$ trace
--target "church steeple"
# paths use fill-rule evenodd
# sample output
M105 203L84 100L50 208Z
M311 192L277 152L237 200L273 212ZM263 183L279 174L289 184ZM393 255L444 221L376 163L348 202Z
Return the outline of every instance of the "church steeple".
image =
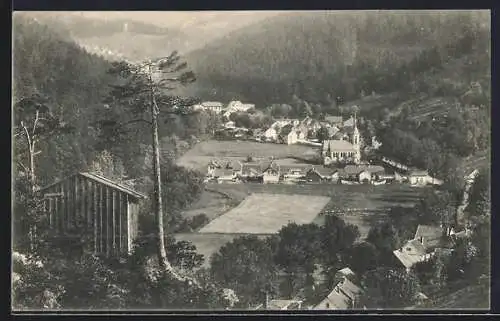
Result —
M356 111L354 112L353 121L353 144L355 145L359 145L359 141L360 135L357 125L357 118Z
M360 133L357 126L357 119L356 110L354 113L353 124L354 128L353 129L353 143L352 141L355 151L355 157L354 161L357 165L361 160L361 150Z

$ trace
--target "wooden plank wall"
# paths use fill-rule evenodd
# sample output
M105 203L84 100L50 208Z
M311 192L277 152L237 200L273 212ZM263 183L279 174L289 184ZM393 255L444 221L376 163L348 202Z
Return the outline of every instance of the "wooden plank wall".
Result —
M133 240L137 236L139 207L134 198L123 192L80 175L75 175L64 181L45 190L43 194L54 193L64 193L59 197L50 196L46 198L47 215L52 228L59 233L67 232L72 230L87 233L89 241L88 246L96 253L104 254L108 256L129 253Z

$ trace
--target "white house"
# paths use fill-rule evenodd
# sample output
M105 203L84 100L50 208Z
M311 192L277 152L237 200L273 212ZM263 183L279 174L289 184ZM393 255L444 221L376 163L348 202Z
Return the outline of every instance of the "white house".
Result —
M279 135L281 130L284 126L288 125L293 121L291 120L277 120L264 132L264 136L266 140L271 141L277 141Z
M409 181L411 185L418 186L429 185L427 184L436 185L442 185L443 181L430 176L427 170L422 170L415 169L411 170L408 176Z
M224 113L225 118L226 117L229 117L232 113L237 112L245 112L256 107L255 106L254 104L245 104L240 101L231 101L228 105Z
M197 104L191 107L195 110L202 110L209 111L217 113L221 113L222 112L223 104L220 102L212 102L209 101L205 102L200 103L202 104Z

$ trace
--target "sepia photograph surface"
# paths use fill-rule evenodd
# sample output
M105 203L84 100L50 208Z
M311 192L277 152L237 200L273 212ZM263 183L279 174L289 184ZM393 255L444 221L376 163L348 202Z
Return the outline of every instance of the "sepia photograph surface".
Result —
M489 10L376 10L324 11L118 11L110 12L16 11L12 21L12 311L230 311L316 310L331 313L338 311L411 310L488 310L490 306L491 170L491 23Z

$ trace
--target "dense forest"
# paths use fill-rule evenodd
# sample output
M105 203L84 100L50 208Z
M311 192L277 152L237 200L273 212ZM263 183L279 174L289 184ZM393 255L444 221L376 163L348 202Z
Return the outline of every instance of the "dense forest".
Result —
M479 59L489 54L489 16L485 13L460 12L437 14L420 13L402 14L398 13L384 14L375 12L341 13L292 13L270 18L251 26L234 32L188 55L188 61L200 76L197 86L202 98L212 97L223 100L236 99L252 101L262 108L273 103L289 103L293 95L312 103L330 104L333 98L340 96L346 101L357 99L362 91L366 94L409 91L411 82L421 73L435 69L450 59L458 59L474 51ZM482 72L488 68L484 64L482 68L470 68ZM485 64L482 59L476 60Z

